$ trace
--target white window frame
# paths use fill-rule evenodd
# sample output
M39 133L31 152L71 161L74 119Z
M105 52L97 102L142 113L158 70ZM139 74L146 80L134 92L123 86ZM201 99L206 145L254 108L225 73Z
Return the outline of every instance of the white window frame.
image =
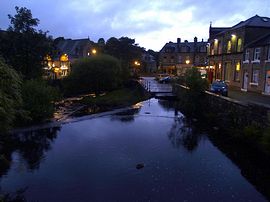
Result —
M268 46L267 55L267 60L264 62L270 62L270 46Z
M260 61L261 48L255 48L254 50L253 59L252 63L259 63Z
M250 50L248 49L246 49L244 57L244 59L243 63L249 63L250 55Z
M250 84L250 85L254 85L258 86L259 82L259 77L260 71L257 69L253 69L252 72L252 80ZM256 75L255 73L256 71Z

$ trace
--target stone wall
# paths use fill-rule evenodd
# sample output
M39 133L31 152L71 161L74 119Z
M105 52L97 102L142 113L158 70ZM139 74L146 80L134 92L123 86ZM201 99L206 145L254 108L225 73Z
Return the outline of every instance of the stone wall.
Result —
M270 109L262 105L251 104L247 104L227 97L220 96L210 92L206 91L204 96L205 102L204 112L200 112L205 114L209 119L205 121L210 122L215 125L221 128L223 127L228 128L235 128L240 129L251 125L255 125L261 128L265 128L269 126L270 120ZM181 85L175 84L173 87L173 91L177 96L179 100L188 91L187 87Z

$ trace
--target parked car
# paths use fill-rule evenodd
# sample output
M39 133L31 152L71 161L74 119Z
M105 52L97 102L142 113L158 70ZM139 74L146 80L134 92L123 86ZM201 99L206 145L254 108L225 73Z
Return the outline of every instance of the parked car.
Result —
M223 95L224 96L228 96L228 85L224 82L226 81L214 81L210 86L210 91L214 93Z

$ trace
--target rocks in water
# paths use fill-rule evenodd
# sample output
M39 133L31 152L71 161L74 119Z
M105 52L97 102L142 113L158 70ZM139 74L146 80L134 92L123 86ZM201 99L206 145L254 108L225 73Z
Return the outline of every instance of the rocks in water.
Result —
M136 165L136 169L140 169L144 168L145 164L144 166L144 163L140 163Z
M216 131L220 130L219 129L219 128L215 126L215 127L212 128Z

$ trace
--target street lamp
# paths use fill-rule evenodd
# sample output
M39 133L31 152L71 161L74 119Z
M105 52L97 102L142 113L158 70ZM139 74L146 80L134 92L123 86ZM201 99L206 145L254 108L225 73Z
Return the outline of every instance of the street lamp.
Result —
M137 61L134 62L134 63L136 66L140 66L140 63Z
M186 62L185 60L186 64L190 64L190 60L186 60Z
M95 55L96 55L97 51L96 49L92 49L92 54Z

